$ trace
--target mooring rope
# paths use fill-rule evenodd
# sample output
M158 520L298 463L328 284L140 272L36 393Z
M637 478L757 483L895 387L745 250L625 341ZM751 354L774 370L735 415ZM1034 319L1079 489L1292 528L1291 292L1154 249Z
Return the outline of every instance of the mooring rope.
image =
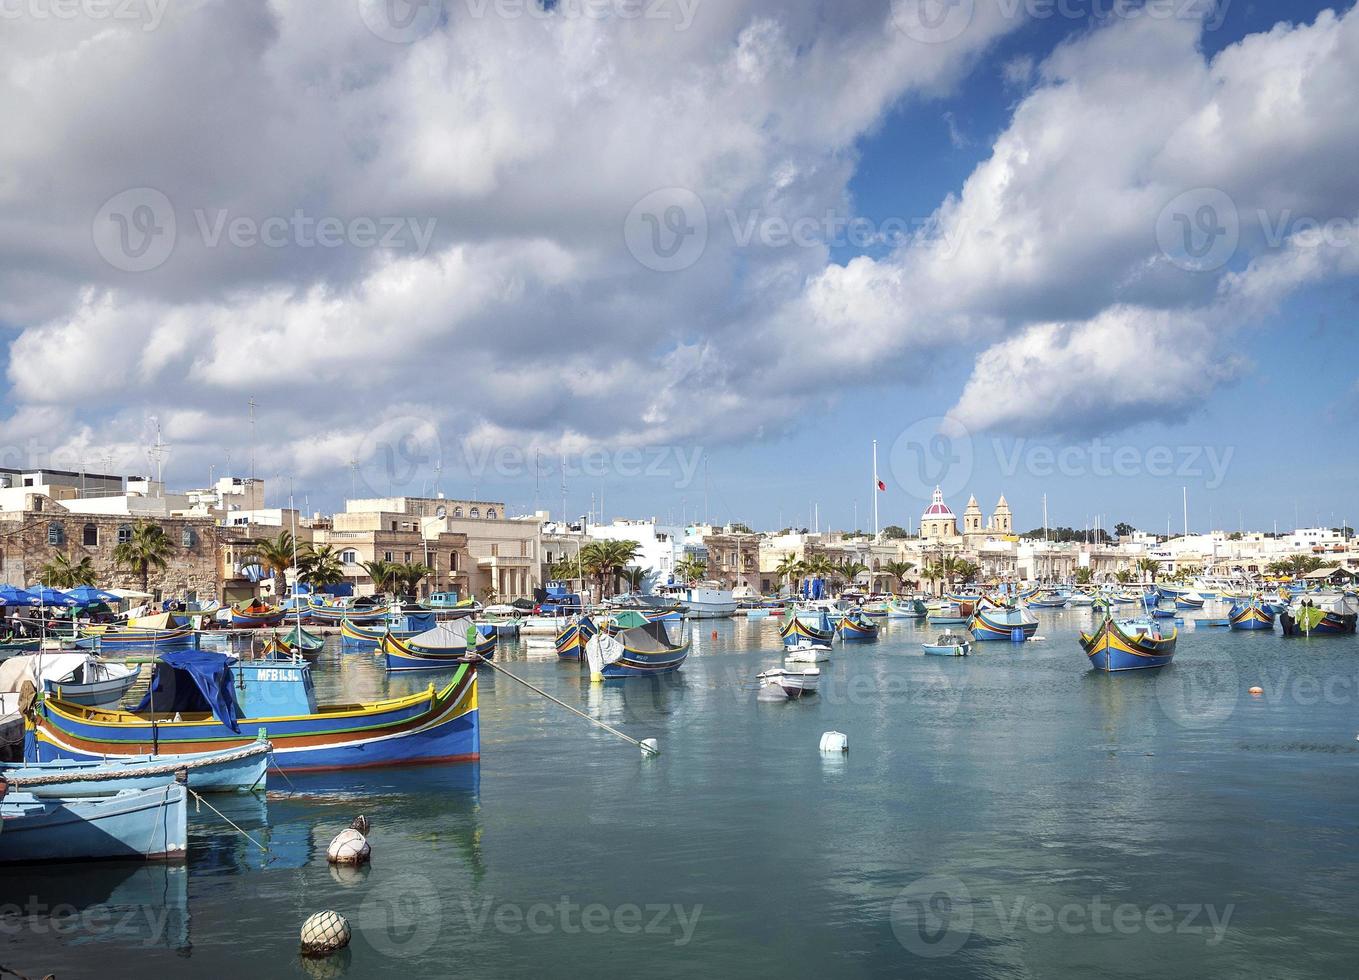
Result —
M545 698L625 741L638 747L651 756L656 754L656 749L618 730L551 695L491 660L487 659L481 662L499 672L504 674Z
M25 791L33 787L69 783L93 783L146 776L170 775L182 770L191 770L213 764L237 761L271 751L273 746L267 742L258 742L226 755L218 755L208 759L168 761L161 765L143 769L114 769L103 772L83 772L78 770L20 779L6 777L11 787Z
M244 837L252 843L263 853L268 854L268 849L218 810L200 794L189 788L188 791L200 805L207 805L209 809Z

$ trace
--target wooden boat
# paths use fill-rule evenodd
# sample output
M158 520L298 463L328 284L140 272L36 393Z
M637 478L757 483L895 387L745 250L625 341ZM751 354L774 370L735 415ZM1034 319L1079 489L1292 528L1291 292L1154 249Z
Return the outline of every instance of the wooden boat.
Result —
M624 629L615 634L601 633L591 638L586 645L586 660L590 668L592 680L603 680L660 675L678 670L687 658L692 640L686 636L678 643L671 641L664 622L652 622L645 625Z
M1350 600L1344 596L1309 598L1301 600L1280 613L1279 619L1284 637L1356 634L1357 615Z
M37 796L67 798L106 794L127 790L141 790L162 786L174 781L177 773L185 773L188 787L200 792L264 791L267 785L267 775L272 745L261 737L246 747L197 754L132 756L102 760L59 759L54 761L28 763L0 771L0 777L14 788Z
M988 605L979 607L968 625L969 630L976 641L1026 641L1036 633L1038 625L1038 619L1025 609L1014 606L1001 606Z
M1068 597L1056 592L1044 592L1027 600L1027 605L1033 608L1063 608L1068 605Z
M947 631L938 636L933 643L927 643L922 645L925 654L944 656L969 656L971 648L971 643L966 634L959 634Z
M1276 614L1272 608L1258 599L1252 599L1243 604L1239 603L1232 606L1228 618L1232 630L1253 631L1268 630L1272 631Z
M1195 592L1185 592L1175 597L1175 604L1177 609L1195 610L1203 608L1205 601L1204 597Z
M965 625L973 615L974 603L945 602L927 609L927 620L930 624L947 626L956 625Z
M290 661L297 657L314 663L319 657L321 646L303 648L299 647L290 642L288 636L281 636L276 632L269 635L265 640L263 646L264 659Z
M564 624L555 637L554 646L558 656L564 659L582 660L584 656L584 648L589 639L599 632L599 628L589 615L576 618Z
M791 647L804 641L829 646L834 639L835 629L827 612L823 610L809 623L804 614L793 613L785 617L785 622L781 625L780 632L784 644Z
M414 626L383 620L373 626L357 624L346 619L341 624L340 634L344 646L377 646L385 636L389 635L399 639L410 639L431 628L431 623Z
M340 625L347 622L357 625L370 625L385 622L388 616L388 609L386 605L343 605L313 600L306 612L307 618L314 623L325 625Z
M1067 597L1067 604L1072 607L1087 607L1092 606L1095 600L1095 596L1087 592L1082 592L1078 591L1073 593Z
M863 615L873 618L884 618L888 617L890 609L890 604L886 600L866 603L861 607Z
M923 618L927 615L928 610L924 603L919 600L906 600L904 601L892 601L889 605L888 615L889 619L916 619Z
M478 637L470 646L467 634L450 626L442 625L408 640L399 639L389 634L381 639L380 650L386 659L386 668L390 671L434 670L447 669L492 658L499 638L494 632L483 632L474 625L467 628Z
M230 608L230 624L236 628L268 628L278 626L286 614L286 610L269 604L259 599L254 599L234 604Z
M129 790L109 795L63 799L11 792L0 803L3 831L0 835L0 863L77 861L93 859L139 859L156 860L184 858L187 842L187 788L172 781L166 785L144 790Z
M1099 628L1092 633L1080 633L1080 642L1094 669L1109 672L1160 667L1170 663L1174 655L1179 630L1174 627L1168 636L1162 635L1154 624L1148 621L1116 621L1107 615Z
M0 691L21 692L25 683L31 684L35 691L45 691L50 694L60 694L77 703L89 706L112 706L117 704L136 681L139 668L135 665L105 662L87 652L49 652L15 655L0 665Z
M475 667L460 666L445 687L380 701L317 706L309 666L304 663L239 662L225 655L204 651L170 652L159 658L149 693L134 711L111 711L79 707L56 699L43 699L36 708L32 724L39 762L64 757L82 759L153 754L187 754L248 746L263 732L273 744L275 767L285 771L330 770L479 759L479 718Z
M283 640L291 647L310 659L314 659L310 654L319 654L324 647L324 637L311 633L298 625L283 636Z
M104 650L173 649L184 649L198 647L200 634L188 625L157 628L138 625L125 627L105 626L86 626L81 628L81 639L77 642L80 647Z
M851 642L875 641L879 635L879 625L857 611L852 611L842 617L838 625L838 631L842 641Z
M830 645L803 640L795 644L785 647L785 661L792 663L817 663L829 661L832 650Z
M820 674L820 670L814 667L794 670L784 669L774 669L760 673L757 678L761 683L762 691L771 691L780 693L783 699L790 700L817 693Z

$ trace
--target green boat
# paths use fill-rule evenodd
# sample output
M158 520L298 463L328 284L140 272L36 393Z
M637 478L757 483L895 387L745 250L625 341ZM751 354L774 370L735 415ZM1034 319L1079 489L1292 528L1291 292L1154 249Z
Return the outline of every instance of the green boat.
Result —
M318 653L323 647L325 642L323 637L309 632L299 626L284 635L283 639L288 645L302 653Z

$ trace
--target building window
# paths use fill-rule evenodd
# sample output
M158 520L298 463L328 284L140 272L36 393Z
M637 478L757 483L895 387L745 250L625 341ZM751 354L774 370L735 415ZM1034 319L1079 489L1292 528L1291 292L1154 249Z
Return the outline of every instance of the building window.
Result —
M192 527L183 527L181 537L181 543L183 548L193 548L196 544L196 533Z
M464 516L462 507L459 506L454 508L453 513L453 517L460 518Z
M449 570L455 572L458 570L458 555L456 551L449 554Z
M384 561L390 563L393 559L393 553L390 551L384 551Z
M405 551L403 561L408 564L411 562L411 551Z
M55 522L49 525L48 532L48 545L60 545L65 542L64 527L59 523Z
M398 530L398 521L391 521L390 524L391 530L395 532Z
M473 507L470 511L470 518L480 518L480 513L479 508Z
M491 557L499 557L499 548L498 544L491 544Z
M358 564L358 556L355 550L350 549L341 552L340 559L343 564Z
M83 526L82 539L83 546L92 547L98 547L98 527L94 524L87 524Z
M117 543L123 544L131 541L132 535L132 529L130 525L125 524L118 526L117 535Z
M497 519L497 513L494 508L488 508L486 515L486 519Z

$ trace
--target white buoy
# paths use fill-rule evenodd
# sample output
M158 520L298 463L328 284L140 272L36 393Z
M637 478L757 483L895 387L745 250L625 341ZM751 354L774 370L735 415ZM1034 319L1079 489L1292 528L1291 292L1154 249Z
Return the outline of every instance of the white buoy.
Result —
M332 840L328 848L328 860L334 864L356 865L366 863L371 857L371 848L363 834L356 830L350 828L342 831Z
M655 738L647 738L640 741L641 752L645 756L655 756L660 754L658 740Z
M326 910L312 915L304 922L300 934L302 952L311 955L325 955L347 947L351 939L351 928L345 917L332 910Z
M847 752L848 748L848 743L847 736L843 733L833 731L823 733L820 743L820 751L825 752Z

